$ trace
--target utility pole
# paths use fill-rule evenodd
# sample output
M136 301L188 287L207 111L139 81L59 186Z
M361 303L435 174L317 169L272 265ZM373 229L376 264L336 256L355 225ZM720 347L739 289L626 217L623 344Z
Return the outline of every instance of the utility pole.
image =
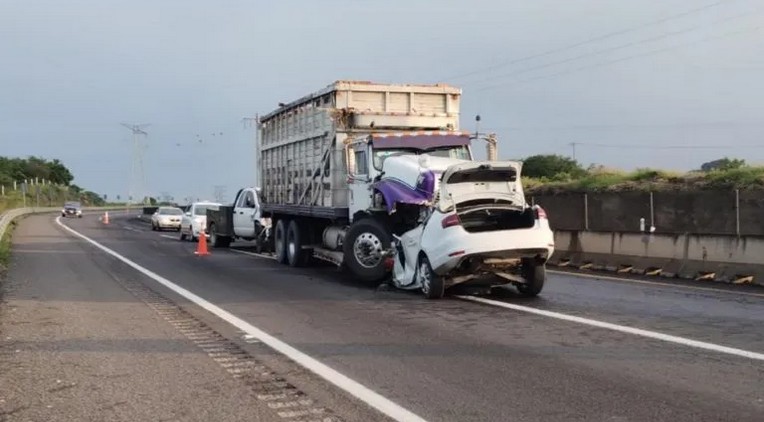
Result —
M133 137L133 148L128 197L128 210L132 198L140 197L140 201L144 203L147 199L144 191L145 187L145 178L143 160L144 146L141 144L140 135L145 137L149 134L143 129L151 124L131 124L121 123L121 125L131 130Z
M255 130L254 137L254 151L255 155L254 164L254 177L253 179L254 187L259 187L260 181L261 162L260 157L259 130L259 115L256 113L254 117L246 117L242 119L242 121L246 127L251 127L254 121Z
M572 157L574 161L576 158L576 147L577 143L576 142L572 142L569 144L572 148Z

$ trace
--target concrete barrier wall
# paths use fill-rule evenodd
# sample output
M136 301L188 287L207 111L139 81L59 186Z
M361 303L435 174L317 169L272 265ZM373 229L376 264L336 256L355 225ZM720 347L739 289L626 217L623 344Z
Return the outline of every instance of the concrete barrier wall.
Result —
M552 264L586 269L605 270L628 273L660 275L667 277L679 277L687 279L707 279L723 282L764 284L764 236L739 236L686 234L648 234L617 232L575 231L555 230L556 251L552 259Z
M681 234L685 233L719 235L764 236L764 190L728 190L724 191L697 191L691 192L671 191L649 192L612 192L545 194L530 194L528 200L546 209L554 230L588 230L610 232L640 232L640 219L644 218L646 227L655 226L656 233Z

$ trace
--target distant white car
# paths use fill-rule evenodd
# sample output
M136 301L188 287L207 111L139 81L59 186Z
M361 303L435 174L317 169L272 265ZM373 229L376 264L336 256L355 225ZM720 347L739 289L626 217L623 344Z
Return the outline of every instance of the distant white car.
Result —
M159 231L166 229L172 229L179 232L181 225L181 220L184 213L180 208L174 207L159 207L155 213L151 217L152 230Z
M402 289L420 289L428 299L443 297L445 289L461 283L485 284L489 285L514 284L523 295L535 296L542 290L545 279L545 264L554 252L554 236L543 208L526 204L520 177L522 163L515 161L487 161L483 162L466 162L450 166L443 174L435 202L418 226L413 229L395 237L393 251L393 284Z
M183 216L181 220L181 226L179 231L180 235L180 241L189 238L193 241L197 240L200 234L204 231L207 238L210 237L206 227L207 221L207 209L219 209L220 203L206 202L198 202L191 204L190 208Z
M73 217L82 218L82 207L80 202L74 201L69 201L65 203L63 208L61 212L62 217L67 217L71 216Z

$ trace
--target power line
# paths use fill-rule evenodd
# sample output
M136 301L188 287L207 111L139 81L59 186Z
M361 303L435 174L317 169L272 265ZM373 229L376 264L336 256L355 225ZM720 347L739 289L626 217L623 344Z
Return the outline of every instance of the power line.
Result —
M659 40L695 31L704 28L706 25L697 25L692 27L665 33L660 35L640 40L631 42L608 48L578 55L573 57L524 69L518 71L486 78L480 82L483 82L507 78L546 68L557 65L567 63L589 57L595 56L612 52L639 45L647 44ZM712 25L741 18L749 15L749 13L744 13L711 22Z
M602 62L556 73L530 78L516 80L511 82L519 83L532 81L542 79L548 79L567 74L574 73L579 71L613 64L637 58L644 57L689 46L699 44L749 32L754 32L762 29L762 26L759 26L739 31L729 32L716 37L709 37L698 40L669 47L651 50L644 53L629 56L609 61ZM475 91L480 92L506 85L502 83L485 86Z
M738 127L742 126L753 127L764 126L764 121L760 122L744 121L710 121L706 122L689 122L667 123L644 123L640 124L636 123L602 124L586 124L562 126L493 126L485 130L493 132L505 130L510 131L539 131L562 130L577 130L620 129L671 129L686 128L709 127L727 127L731 126Z
M630 28L601 35L582 41L562 47L557 48L515 59L469 72L443 79L444 82L449 80L460 79L470 76L487 72L499 68L550 55L559 52L571 49L594 42L603 40L649 27L690 15L696 13L718 6L732 0L722 0L704 6L662 18L658 20Z
M748 149L755 148L757 149L764 148L764 144L744 144L736 145L732 144L720 145L659 145L637 144L611 144L599 143L577 142L572 142L567 144L573 146L574 150L576 146L581 146L603 148L628 149L647 149L670 150L685 150L708 149L719 149L742 148Z

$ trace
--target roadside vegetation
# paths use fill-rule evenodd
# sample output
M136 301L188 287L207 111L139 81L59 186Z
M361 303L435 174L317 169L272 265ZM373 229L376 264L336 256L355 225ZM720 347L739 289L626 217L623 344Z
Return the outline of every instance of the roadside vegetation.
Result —
M15 227L15 223L11 223L7 228L4 234L0 240L0 278L2 277L8 267L10 259L11 247L11 236L13 231Z
M523 174L525 188L528 193L550 193L616 191L707 190L748 189L764 189L764 166L750 166L744 160L724 158L703 164L698 170L682 173L646 168L628 172L599 165L593 165L586 169L576 161L570 158L558 155L536 155L524 159Z
M84 206L101 206L106 203L101 196L93 192L85 190L72 183L74 178L71 172L63 163L56 159L50 160L38 157L18 158L0 157L0 212L9 209L24 206L39 206L43 207L58 206L69 200L76 200L82 202ZM22 193L26 190L26 196Z

